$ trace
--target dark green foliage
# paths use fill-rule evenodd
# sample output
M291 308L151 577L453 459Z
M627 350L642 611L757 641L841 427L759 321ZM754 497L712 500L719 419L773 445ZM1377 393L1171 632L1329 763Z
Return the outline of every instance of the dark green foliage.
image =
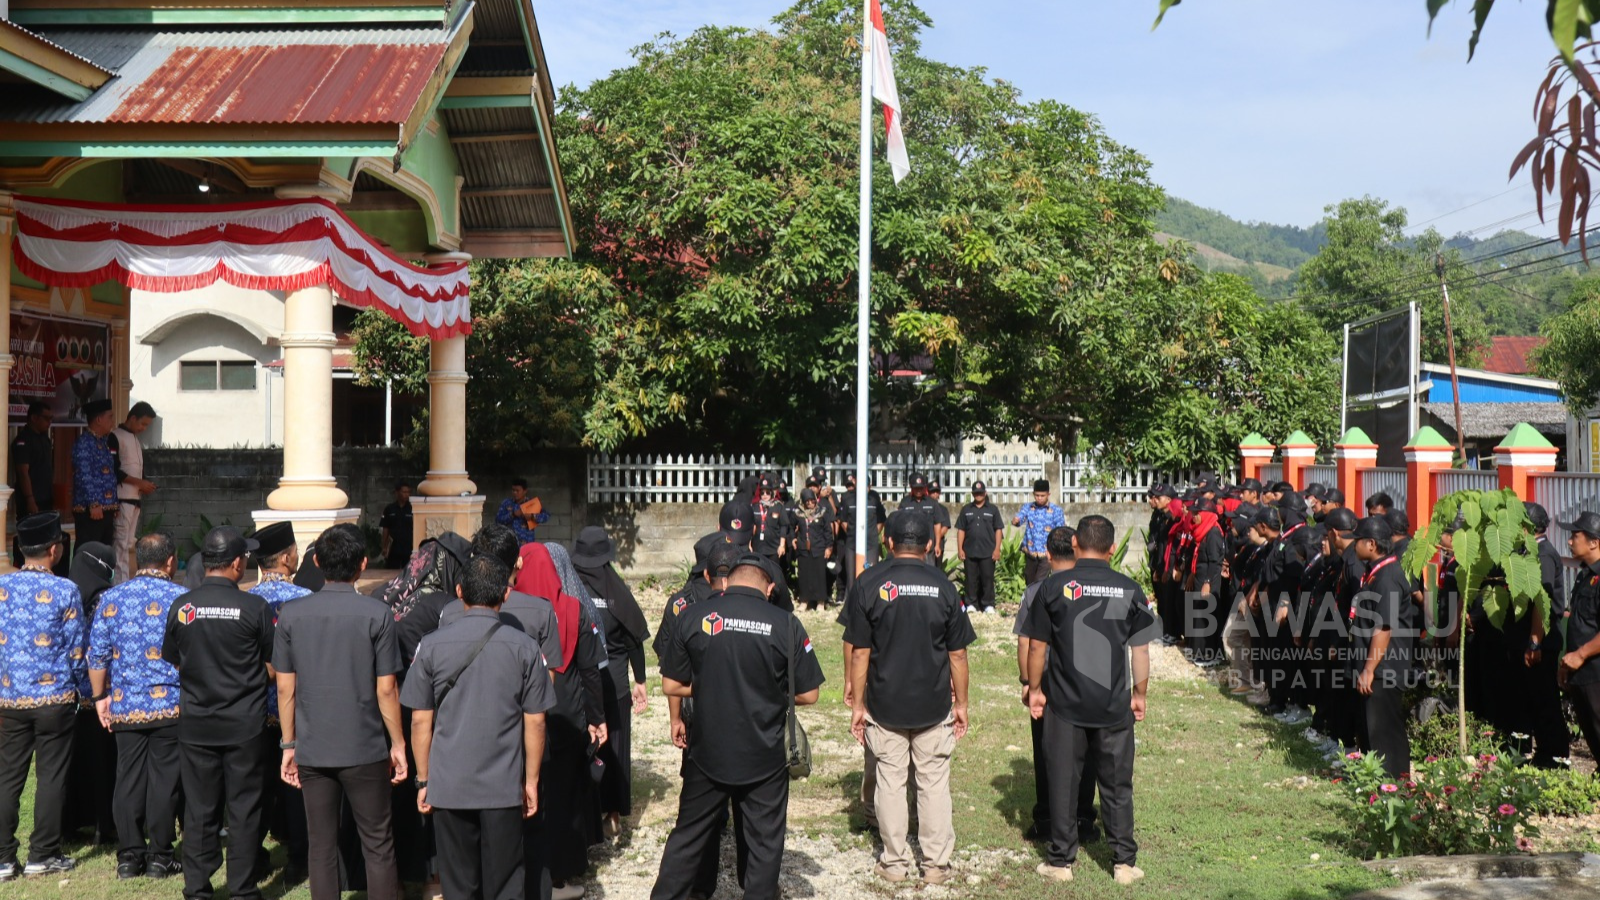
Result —
M1204 208L1180 198L1169 197L1165 209L1157 216L1156 223L1161 230L1187 240L1202 243L1242 260L1296 269L1319 251L1326 240L1326 228L1320 223L1308 229L1297 227L1254 222L1244 223L1216 210Z

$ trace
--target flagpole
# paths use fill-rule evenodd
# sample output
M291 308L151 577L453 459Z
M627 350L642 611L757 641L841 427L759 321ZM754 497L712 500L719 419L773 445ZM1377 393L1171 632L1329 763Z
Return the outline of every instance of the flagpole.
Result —
M863 27L861 44L862 54L859 163L860 169L859 243L858 254L858 322L856 471L855 574L860 576L867 559L869 508L869 467L868 463L870 406L869 399L870 362L869 357L870 325L871 224L870 217L872 190L872 67L873 27L869 0L862 0Z

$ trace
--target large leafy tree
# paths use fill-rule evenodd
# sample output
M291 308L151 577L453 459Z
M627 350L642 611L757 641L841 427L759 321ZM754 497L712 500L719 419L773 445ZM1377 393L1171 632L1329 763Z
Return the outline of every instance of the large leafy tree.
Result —
M838 0L805 0L778 17L771 32L707 27L683 38L663 36L635 50L635 63L584 88L564 90L557 125L578 230L579 258L571 263L503 265L479 283L474 301L552 348L576 367L568 374L542 368L494 337L473 340L473 363L516 375L468 392L473 402L516 407L522 391L541 391L524 418L524 430L551 412L563 427L543 430L608 450L642 436L672 436L694 449L768 449L790 457L848 448L854 431L859 5ZM914 171L897 186L878 157L873 214L873 347L880 371L920 367L928 377L912 380L875 376L876 435L893 429L925 440L975 434L994 439L1025 437L1061 449L1092 443L1126 459L1169 464L1224 463L1242 433L1283 423L1283 432L1331 417L1336 395L1314 373L1335 353L1306 318L1283 324L1242 281L1209 278L1155 239L1153 218L1166 202L1142 155L1111 140L1094 117L1054 101L1025 102L1012 86L920 56L916 35L928 19L908 1L887 10ZM474 427L516 428L516 417L474 412ZM1277 362L1284 379L1251 378ZM410 358L386 357L383 365L420 365Z
M1437 274L1437 262L1442 255L1447 276L1465 271L1457 249L1444 249L1441 235L1431 229L1416 237L1405 236L1407 217L1404 208L1391 208L1385 201L1367 197L1347 200L1327 208L1323 224L1328 240L1321 250L1298 270L1296 294L1299 303L1327 329L1338 332L1344 324L1416 302L1421 310L1423 359L1442 362L1447 359L1448 345L1442 297ZM1489 332L1475 298L1481 281L1467 276L1451 286L1451 309L1457 362L1471 366L1488 344Z
M1557 380L1561 386L1563 396L1574 415L1582 418L1600 399L1600 308L1600 276L1590 275L1575 282L1566 300L1566 310L1545 323L1541 331L1550 342L1535 352L1536 365L1540 374Z

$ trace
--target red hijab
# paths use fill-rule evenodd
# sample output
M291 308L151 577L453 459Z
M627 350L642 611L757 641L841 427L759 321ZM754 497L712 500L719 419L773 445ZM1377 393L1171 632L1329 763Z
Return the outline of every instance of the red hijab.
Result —
M564 673L574 659L581 609L579 601L562 590L561 578L547 549L540 543L534 542L522 546L520 554L522 565L516 576L515 589L528 595L548 599L551 603L557 620L562 658L561 665L550 667L555 673Z
M1219 529L1218 514L1214 511L1202 511L1197 509L1190 512L1193 522L1190 532L1197 547L1210 531ZM1198 557L1199 555L1197 551L1191 560L1191 572L1197 571Z

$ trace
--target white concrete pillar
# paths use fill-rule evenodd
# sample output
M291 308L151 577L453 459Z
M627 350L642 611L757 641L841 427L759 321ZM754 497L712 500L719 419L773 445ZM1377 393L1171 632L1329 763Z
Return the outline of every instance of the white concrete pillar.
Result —
M10 192L0 191L0 409L9 409L9 381L14 358L9 354L10 342L11 286L12 268L12 243L16 225ZM13 489L9 486L9 441L0 442L0 482L0 526L4 523ZM9 556L0 561L0 570L10 571Z
M429 441L430 457L427 478L418 485L418 493L428 496L458 496L476 494L476 485L470 480L466 467L466 391L469 378L466 369L466 336L430 341L431 363L428 379L430 388Z
M283 396L284 418L284 472L279 488L268 495L267 506L274 511L341 510L349 500L332 475L332 353L336 340L333 330L333 296L327 284L289 293L285 302L285 327L280 341L284 354Z

